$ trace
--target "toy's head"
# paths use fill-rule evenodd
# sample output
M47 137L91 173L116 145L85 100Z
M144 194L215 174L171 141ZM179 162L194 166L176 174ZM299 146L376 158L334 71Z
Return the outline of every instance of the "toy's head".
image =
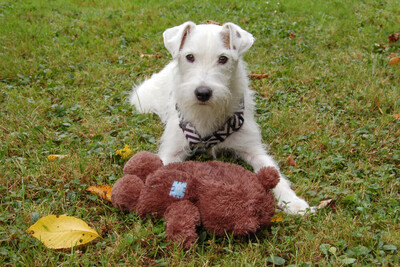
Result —
M191 166L195 162L186 162L184 168L178 164L163 165L161 160L157 155L144 151L135 155L125 164L124 171L124 176L115 183L112 190L112 203L118 208L122 210L127 210L131 212L137 212L141 215L151 214L154 217L162 217L166 209L173 203L178 201L187 199L194 200L193 196L195 192L194 187L195 180L191 171Z
M144 151L137 154L130 158L130 160L125 164L123 172L124 172L124 176L122 178L118 179L112 189L112 194L111 198L114 206L122 210L127 210L131 212L136 212L137 210L138 200L147 178L147 176L163 166L161 159L156 155L149 152Z

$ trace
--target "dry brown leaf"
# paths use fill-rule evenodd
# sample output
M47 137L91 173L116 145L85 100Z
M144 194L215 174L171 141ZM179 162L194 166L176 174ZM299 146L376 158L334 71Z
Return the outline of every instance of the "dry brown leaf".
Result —
M380 109L380 104L378 99L377 102L377 106L379 111L383 116L383 112L381 108Z
M262 74L249 74L249 78L254 79L263 79L268 77L268 74L266 73Z
M400 113L396 114L394 114L394 118L397 120L400 120Z
M294 167L296 164L295 160L289 155L287 158L287 165L292 166Z
M207 20L207 24L209 24L222 25L218 22L216 22L211 20Z
M400 33L395 33L391 34L388 38L389 40L389 44L391 44L399 40L400 38Z
M381 52L385 50L386 46L385 48L385 45L377 43L375 43L374 46L374 50L379 51Z
M391 58L390 58L389 62L388 62L390 66L392 66L399 65L400 63L400 57L393 57Z
M292 32L290 32L289 35L289 39L292 40L296 38L296 34Z
M327 199L329 200L325 200L321 201L317 207L317 209L322 209L326 207L331 205L332 203L333 205L334 200L332 199Z
M86 189L86 191L88 191L96 195L101 198L111 202L111 193L112 187L107 185L94 185L96 186L91 186Z

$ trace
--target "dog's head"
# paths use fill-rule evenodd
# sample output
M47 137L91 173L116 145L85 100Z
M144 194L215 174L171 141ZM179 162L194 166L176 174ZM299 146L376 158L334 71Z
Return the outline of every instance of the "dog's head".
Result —
M165 46L174 58L176 58L187 42L190 47L190 39L194 38L197 34L197 40L201 47L206 48L221 48L221 45L224 49L236 51L236 56L241 55L251 47L254 41L254 37L252 35L235 24L230 22L226 23L221 26L215 24L197 25L190 21L189 21L177 26L166 30L163 34L164 42ZM205 42L210 41L219 47L205 47ZM213 40L203 40L206 36L209 38L215 37ZM197 48L193 46L190 48L194 49Z
M254 39L252 35L233 23L226 23L221 26L211 24L201 25L197 25L192 22L187 22L183 24L166 30L163 35L165 46L178 63L179 75L175 79L179 79L175 94L178 103L182 109L188 108L217 107L217 106L225 108L236 97L235 94L243 94L243 88L234 88L238 86L237 79L245 79L245 73L238 73L238 65L242 54L252 46Z

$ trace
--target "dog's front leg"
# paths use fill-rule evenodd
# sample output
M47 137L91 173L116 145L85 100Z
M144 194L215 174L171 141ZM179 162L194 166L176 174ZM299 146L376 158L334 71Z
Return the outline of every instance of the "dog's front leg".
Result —
M256 148L254 150L250 149L245 152L240 153L243 159L252 166L256 173L260 168L265 167L275 167L278 171L280 175L280 180L276 187L272 190L278 202L278 206L284 210L288 214L298 214L303 215L307 212L315 212L315 207L310 207L306 201L297 196L295 192L291 189L289 181L281 174L278 166L271 156L269 156L266 152Z
M163 162L164 165L175 162L182 162L187 158L188 154L187 152L189 149L188 143L182 131L178 126L178 121L173 121L171 122L167 122L165 129L160 141L160 146L158 154Z

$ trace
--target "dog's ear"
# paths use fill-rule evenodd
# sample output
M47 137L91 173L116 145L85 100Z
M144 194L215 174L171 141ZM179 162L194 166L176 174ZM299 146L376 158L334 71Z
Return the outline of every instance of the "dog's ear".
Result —
M224 44L228 49L232 49L237 51L239 55L240 55L247 51L252 45L254 41L254 39L253 35L246 31L242 29L237 25L229 22L222 25L223 29L222 30L222 36L224 43Z
M171 54L174 59L178 54L178 53L182 48L188 35L193 30L196 25L196 24L190 21L188 21L178 26L165 30L163 34L164 42L165 47L166 47Z

